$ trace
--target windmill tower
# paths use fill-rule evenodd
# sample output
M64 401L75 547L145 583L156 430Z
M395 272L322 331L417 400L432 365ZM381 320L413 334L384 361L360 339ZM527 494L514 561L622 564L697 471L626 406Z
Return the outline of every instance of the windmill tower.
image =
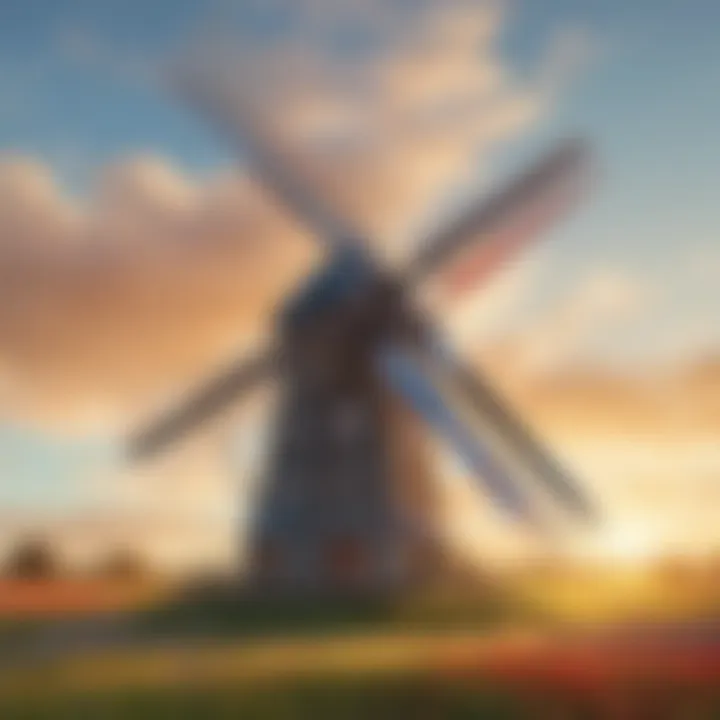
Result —
M235 139L243 140L244 153L257 177L314 232L327 251L329 261L279 313L275 344L252 361L244 361L190 398L187 403L130 439L130 456L139 460L172 444L267 377L279 378L283 389L271 455L251 535L249 581L255 587L287 593L384 590L423 581L441 572L447 555L437 532L438 486L433 479L424 433L435 432L453 448L493 500L516 519L536 524L542 514L526 488L532 480L569 511L587 518L592 512L583 492L483 379L444 344L411 299L414 288L433 276L463 286L480 282L553 221L576 198L586 171L587 153L582 142L564 142L529 171L428 241L401 274L387 272L371 256L368 243L299 182L247 109L221 106L213 96L204 98L203 106L215 107Z
M374 281L362 259L350 254L338 258L287 305L280 322L280 333L285 351L285 387L278 415L277 431L257 520L251 534L251 575L254 583L271 586L288 583L299 588L361 589L417 581L431 569L431 555L439 551L432 531L437 507L425 443L420 440L416 419L390 395L374 368L373 355L379 334L383 332L385 301L373 294L353 300L352 287Z

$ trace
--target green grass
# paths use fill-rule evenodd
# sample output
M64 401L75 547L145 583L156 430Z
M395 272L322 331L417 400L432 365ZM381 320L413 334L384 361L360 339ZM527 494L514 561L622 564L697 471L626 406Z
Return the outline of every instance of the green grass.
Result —
M575 720L597 717L615 717L624 700L633 703L624 707L636 709L623 717L645 717L640 708L650 711L652 717L666 717L673 720L720 718L720 699L717 694L678 692L664 688L636 688L635 693L598 697L560 697L556 694L538 693L531 695L501 691L479 681L464 682L422 674L395 673L381 676L327 677L317 676L312 679L219 684L188 688L177 687L97 692L40 692L0 700L0 717L4 720L220 720L241 718L245 720L470 720L547 720L556 716Z
M0 720L21 719L84 720L244 718L291 719L398 718L549 718L554 708L535 706L531 715L521 699L511 697L477 681L462 683L443 673L443 658L452 656L455 630L481 645L489 630L544 625L556 621L556 614L543 609L559 604L554 595L546 602L534 586L527 593L493 584L479 593L427 592L406 597L282 602L248 597L228 588L196 590L134 612L129 639L142 641L139 646L111 650L0 678ZM0 623L0 651L34 632L34 624ZM432 637L435 630L453 642L436 642ZM586 599L602 605L596 591Z
M251 687L210 687L188 690L181 689L26 697L0 703L0 716L5 720L209 720L231 718L274 720L300 720L304 718L319 720L411 719L434 718L445 720L469 718L526 718L519 703L500 693L459 684L440 683L427 678L395 676L382 678L322 679L267 684Z
M404 708L424 691L424 685L397 676L417 673L436 663L435 655L422 644L422 634L436 630L481 631L499 626L512 615L508 601L497 591L461 598L437 592L409 597L289 601L244 597L236 591L216 589L184 593L151 608L135 611L129 629L129 647L73 657L41 667L8 671L0 681L0 718L94 718L269 717L371 717L352 710L359 704L373 703L372 714L381 717L409 717ZM506 717L496 714L476 714L486 706L496 708L496 697L439 687L434 690L443 711L433 717ZM378 662L386 664L371 679L355 679ZM166 682L166 678L189 674L188 682ZM417 649L407 637L420 637ZM471 707L475 715L461 714ZM214 690L201 689L210 682ZM202 677L195 677L198 664ZM266 669L258 673L260 662Z
M287 601L243 597L233 592L197 594L175 600L137 614L133 625L140 636L157 638L211 637L291 637L297 635L325 635L367 630L380 631L480 629L539 619L499 588L489 588L484 593L464 595L430 592L406 597L327 600L312 599Z

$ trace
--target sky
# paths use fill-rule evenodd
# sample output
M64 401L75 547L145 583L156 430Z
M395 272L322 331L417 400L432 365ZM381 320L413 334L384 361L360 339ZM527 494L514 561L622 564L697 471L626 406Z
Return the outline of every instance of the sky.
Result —
M275 129L291 141L302 138L302 119L321 108L364 120L380 133L347 167L328 158L311 178L325 192L331 187L345 210L379 237L400 237L438 222L453 201L486 190L557 138L578 133L590 139L597 159L597 176L589 199L543 244L520 259L487 293L457 310L454 328L467 351L481 345L484 324L496 334L514 330L528 367L569 363L633 371L701 360L716 352L720 338L720 249L716 189L720 184L718 4L709 0L612 2L597 0L518 0L491 14L482 2L254 2L36 0L4 3L0 12L0 235L6 277L0 331L0 516L69 515L108 500L101 478L119 472L113 464L121 429L231 355L253 333L285 289L310 265L299 239L281 267L253 278L253 267L272 266L273 253L257 239L297 235L299 231L274 211L235 167L230 144L168 91L166 79L179 60L200 55L217 62L217 46L228 48L218 82L271 74L263 93ZM417 126L422 102L478 101L472 112L432 134ZM310 62L291 71L298 41L313 41Z

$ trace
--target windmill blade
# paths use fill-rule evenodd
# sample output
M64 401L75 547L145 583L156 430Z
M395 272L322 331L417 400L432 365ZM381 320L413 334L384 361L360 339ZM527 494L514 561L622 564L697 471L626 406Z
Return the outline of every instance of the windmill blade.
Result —
M420 357L409 349L391 345L381 350L376 361L380 372L392 390L405 399L409 406L423 418L428 425L452 447L466 466L486 488L495 502L507 513L516 519L534 524L541 522L536 509L514 478L503 467L491 445L446 402L436 380Z
M277 359L275 353L267 352L255 359L242 362L208 384L173 411L131 437L127 445L127 456L134 461L142 461L160 452L200 427L213 417L238 400L260 382L273 374L277 366Z
M445 346L433 343L427 354L433 367L448 376L466 401L470 404L479 421L491 424L499 437L532 474L535 480L545 487L553 496L571 512L587 521L595 518L595 508L581 486L542 443L537 439L531 429L506 403L483 377L464 363Z
M267 131L266 126L249 105L226 87L209 77L196 74L184 73L177 78L178 92L189 104L204 113L215 127L230 139L248 163L253 174L276 198L286 208L322 242L332 248L349 245L360 236L350 224L331 210L319 197L308 191L308 183L302 179L290 159L277 149L277 143Z
M454 295L466 290L496 270L530 240L546 230L575 204L586 184L589 167L589 151L581 140L570 140L562 143L509 186L493 196L478 208L472 209L436 237L430 240L408 268L407 277L411 283L421 282L432 275Z

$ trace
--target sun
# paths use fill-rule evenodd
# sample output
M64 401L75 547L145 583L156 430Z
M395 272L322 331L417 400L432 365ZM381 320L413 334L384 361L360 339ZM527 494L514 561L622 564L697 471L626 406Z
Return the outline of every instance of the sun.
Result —
M612 560L625 563L638 564L650 560L661 552L659 540L649 527L640 522L626 522L609 524L591 535L581 546L581 554L603 560Z
M619 559L633 560L637 561L649 559L657 549L650 532L640 525L633 524L611 528L601 540L601 546L606 550L608 554Z

